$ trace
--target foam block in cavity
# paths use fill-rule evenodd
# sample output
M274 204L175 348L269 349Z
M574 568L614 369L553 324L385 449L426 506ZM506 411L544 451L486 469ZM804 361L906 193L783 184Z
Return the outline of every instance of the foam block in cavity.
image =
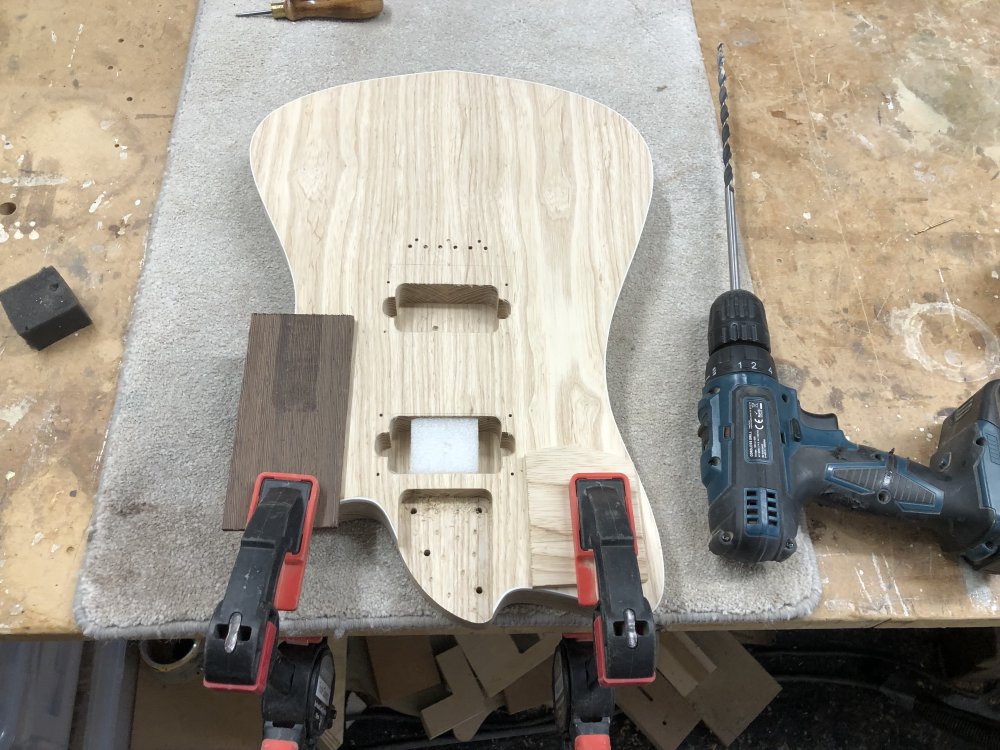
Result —
M473 473L478 471L479 438L478 433L478 420L474 418L466 418L445 417L443 418L413 418L410 428L410 472L415 473Z

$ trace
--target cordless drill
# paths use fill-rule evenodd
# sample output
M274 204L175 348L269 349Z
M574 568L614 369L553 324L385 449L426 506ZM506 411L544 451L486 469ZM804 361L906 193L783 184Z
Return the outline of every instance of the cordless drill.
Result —
M710 548L715 554L745 563L786 560L795 550L801 506L807 501L862 510L882 517L913 519L933 532L945 553L960 554L973 568L1000 574L1000 379L989 382L945 419L931 467L847 440L834 414L818 415L801 410L795 390L781 384L777 378L762 301L739 286L738 249L723 51L721 44L718 51L720 117L722 132L731 289L719 296L711 306L708 335L709 352L704 389L698 408L702 446L701 473L709 498Z

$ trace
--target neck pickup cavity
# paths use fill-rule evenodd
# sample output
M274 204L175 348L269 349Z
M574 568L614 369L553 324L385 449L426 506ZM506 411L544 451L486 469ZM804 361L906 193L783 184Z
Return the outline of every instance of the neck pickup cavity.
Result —
M500 321L509 317L511 310L510 302L500 298L496 287L490 285L434 284L405 283L397 286L394 296L387 298L383 304L383 312L393 319L397 330L409 332L483 333L497 331Z

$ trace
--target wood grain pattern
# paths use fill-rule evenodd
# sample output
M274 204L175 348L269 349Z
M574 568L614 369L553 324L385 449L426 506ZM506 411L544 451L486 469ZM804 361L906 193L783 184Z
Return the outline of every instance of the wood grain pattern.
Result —
M607 397L605 354L609 323L647 213L652 179L649 151L638 132L617 113L591 100L549 87L487 75L443 72L366 81L315 93L278 108L261 123L251 141L251 162L256 183L291 267L298 313L349 314L357 319L355 361L341 518L376 517L394 530L405 564L424 591L443 609L473 623L489 621L498 607L529 589L575 594L567 478L580 470L620 471L635 478L633 495L643 533L641 555L649 601L658 602L663 588L662 554L648 503L614 421ZM476 474L408 474L408 420L422 416L479 417L482 462ZM555 484L531 481L528 466L554 452L558 466L544 463Z
M354 322L349 316L255 314L251 319L247 355L223 520L224 529L244 529L255 479L263 471L310 474L319 479L320 495L315 526L336 526L338 513L349 400Z
M383 11L383 0L285 0L282 2L272 3L272 13L279 18L286 18L292 21L313 18L331 18L343 20L363 20L375 17ZM281 9L276 12L274 8L276 5Z

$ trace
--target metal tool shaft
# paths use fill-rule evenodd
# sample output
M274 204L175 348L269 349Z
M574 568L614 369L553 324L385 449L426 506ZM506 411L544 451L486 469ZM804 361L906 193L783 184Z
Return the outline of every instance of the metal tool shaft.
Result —
M717 60L721 133L723 155L727 230L730 282L732 289L740 289L739 264L739 235L736 214L731 157L729 117L723 44L719 44L717 51Z
M242 13L234 14L238 17L248 17L262 15L272 15L272 11L268 10L260 11Z

